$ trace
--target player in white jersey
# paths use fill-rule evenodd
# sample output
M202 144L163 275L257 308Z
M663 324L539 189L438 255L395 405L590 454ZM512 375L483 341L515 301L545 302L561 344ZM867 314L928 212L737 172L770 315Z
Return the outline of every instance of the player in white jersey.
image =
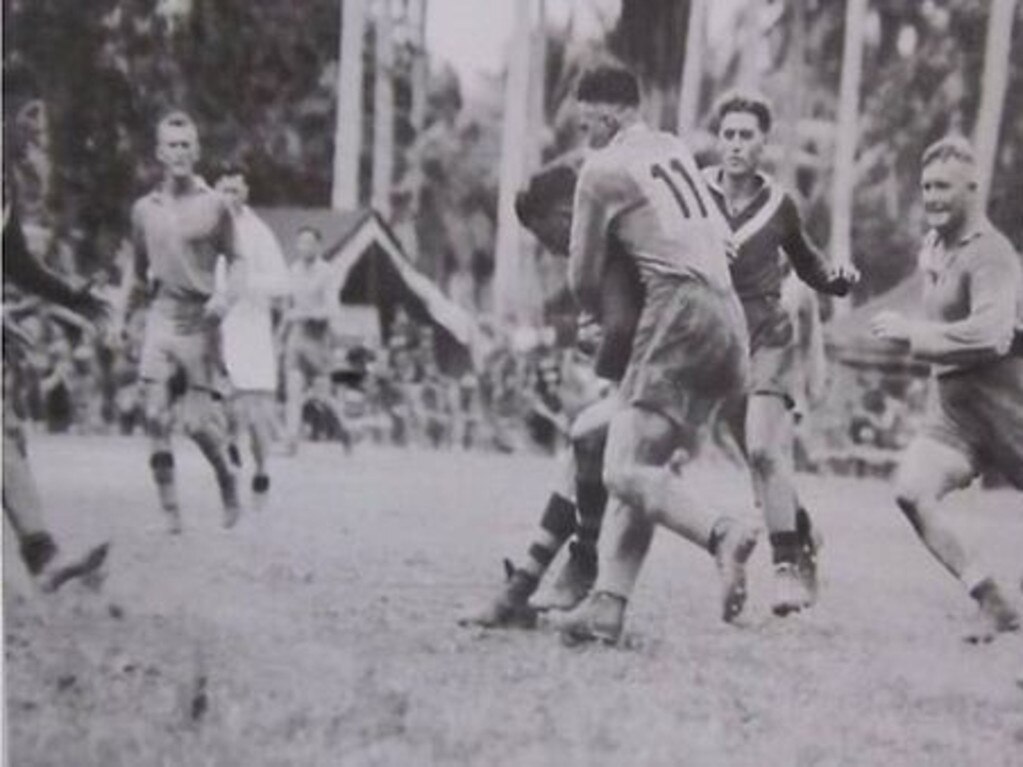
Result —
M569 281L582 309L598 315L606 260L613 241L637 267L645 289L645 298L628 366L620 388L621 407L612 418L604 462L604 480L617 507L606 521L600 549L600 570L593 594L564 627L567 639L617 641L623 628L625 609L658 523L708 551L716 560L723 579L723 618L730 622L742 611L746 596L745 564L756 543L755 529L745 521L712 512L688 492L686 478L672 471L668 463L680 448L691 457L699 451L702 427L725 402L745 395L748 372L748 342L742 310L731 284L728 265L728 234L688 147L678 137L650 129L641 121L638 81L629 71L608 65L585 73L578 84L577 95L593 152L583 166L573 210L569 268Z
M302 227L295 240L298 259L291 265L289 303L284 318L284 357L286 397L285 420L290 453L295 451L301 432L302 408L308 391L317 383L322 383L330 373L332 359L331 316L331 299L327 292L329 281L329 268L322 256L322 235L315 227Z
M267 465L269 449L276 422L275 406L278 381L278 362L271 311L273 301L284 298L289 292L289 276L284 256L274 233L247 204L249 191L242 167L229 165L220 170L215 188L227 198L232 214L235 232L235 245L239 258L238 297L223 320L221 331L224 362L231 388L232 414L237 425L248 432L254 467L252 490L255 502L261 506L271 486ZM226 274L218 269L218 289L226 289Z

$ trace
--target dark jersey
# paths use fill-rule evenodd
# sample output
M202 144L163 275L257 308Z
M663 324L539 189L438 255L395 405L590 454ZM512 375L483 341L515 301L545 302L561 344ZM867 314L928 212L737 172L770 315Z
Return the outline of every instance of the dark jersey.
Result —
M732 232L736 255L730 265L731 278L736 292L744 304L748 301L766 297L779 298L784 275L782 254L787 257L800 279L816 290L823 292L833 292L828 279L828 265L807 238L795 202L777 183L764 174L758 174L759 190L743 209L733 214L729 209L721 183L722 169L714 166L703 171L712 195Z

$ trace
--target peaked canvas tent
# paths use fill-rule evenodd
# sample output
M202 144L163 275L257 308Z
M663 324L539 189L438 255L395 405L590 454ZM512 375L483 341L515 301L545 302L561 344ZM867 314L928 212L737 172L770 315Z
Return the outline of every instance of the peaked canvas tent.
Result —
M289 258L298 232L304 227L314 227L322 233L325 258L330 266L330 293L337 297L339 307L376 307L383 339L389 339L394 320L400 309L417 324L433 326L438 362L446 372L457 374L471 367L472 348L477 337L477 328L471 316L445 296L435 283L414 268L393 232L374 210L344 211L320 208L278 207L256 209L257 213L273 230Z
M924 374L928 368L926 364L913 361L906 351L891 343L874 337L870 330L871 319L881 311L897 311L911 318L923 318L922 294L923 288L923 272L918 270L887 292L857 307L846 315L828 324L825 329L827 349L834 358L853 367L900 371Z

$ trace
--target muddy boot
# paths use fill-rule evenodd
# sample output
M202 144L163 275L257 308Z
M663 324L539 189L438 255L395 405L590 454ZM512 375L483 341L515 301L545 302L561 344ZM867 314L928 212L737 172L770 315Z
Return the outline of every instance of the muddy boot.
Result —
M569 550L569 557L553 585L547 598L541 603L533 604L540 611L553 610L569 611L578 606L589 595L597 576L597 552L593 546L576 541L571 544Z
M1007 600L994 580L988 577L970 591L970 595L978 603L979 611L975 626L965 636L966 641L974 644L991 642L999 633L1017 632L1021 626L1020 615Z
M529 598L537 588L538 581L535 576L515 567L509 560L505 560L506 581L494 598L477 611L464 616L457 621L461 626L477 626L489 628L519 628L530 629L535 628L537 621L537 611L527 603Z
M79 558L71 561L61 561L60 557L55 558L36 578L42 592L51 593L56 591L71 580L82 580L96 576L106 559L109 551L109 543L105 542L91 549Z
M21 557L30 574L36 577L55 558L58 552L58 548L49 533L45 532L28 533L22 537L19 545Z
M623 630L627 600L623 597L609 592L600 591L594 593L579 607L561 623L561 635L564 642L569 645L598 641L608 645L615 645L620 638Z
M757 531L746 524L733 519L726 520L715 533L711 547L711 552L715 558L722 584L722 619L726 622L731 622L741 614L747 598L746 564L754 549L757 539Z

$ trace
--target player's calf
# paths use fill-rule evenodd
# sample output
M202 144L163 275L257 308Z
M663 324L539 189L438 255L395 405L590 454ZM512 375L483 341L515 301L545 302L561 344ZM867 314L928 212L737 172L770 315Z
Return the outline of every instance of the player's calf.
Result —
M748 596L746 566L757 542L757 530L737 520L723 517L714 527L708 548L715 559L722 582L722 619L729 623L735 620L743 610Z

